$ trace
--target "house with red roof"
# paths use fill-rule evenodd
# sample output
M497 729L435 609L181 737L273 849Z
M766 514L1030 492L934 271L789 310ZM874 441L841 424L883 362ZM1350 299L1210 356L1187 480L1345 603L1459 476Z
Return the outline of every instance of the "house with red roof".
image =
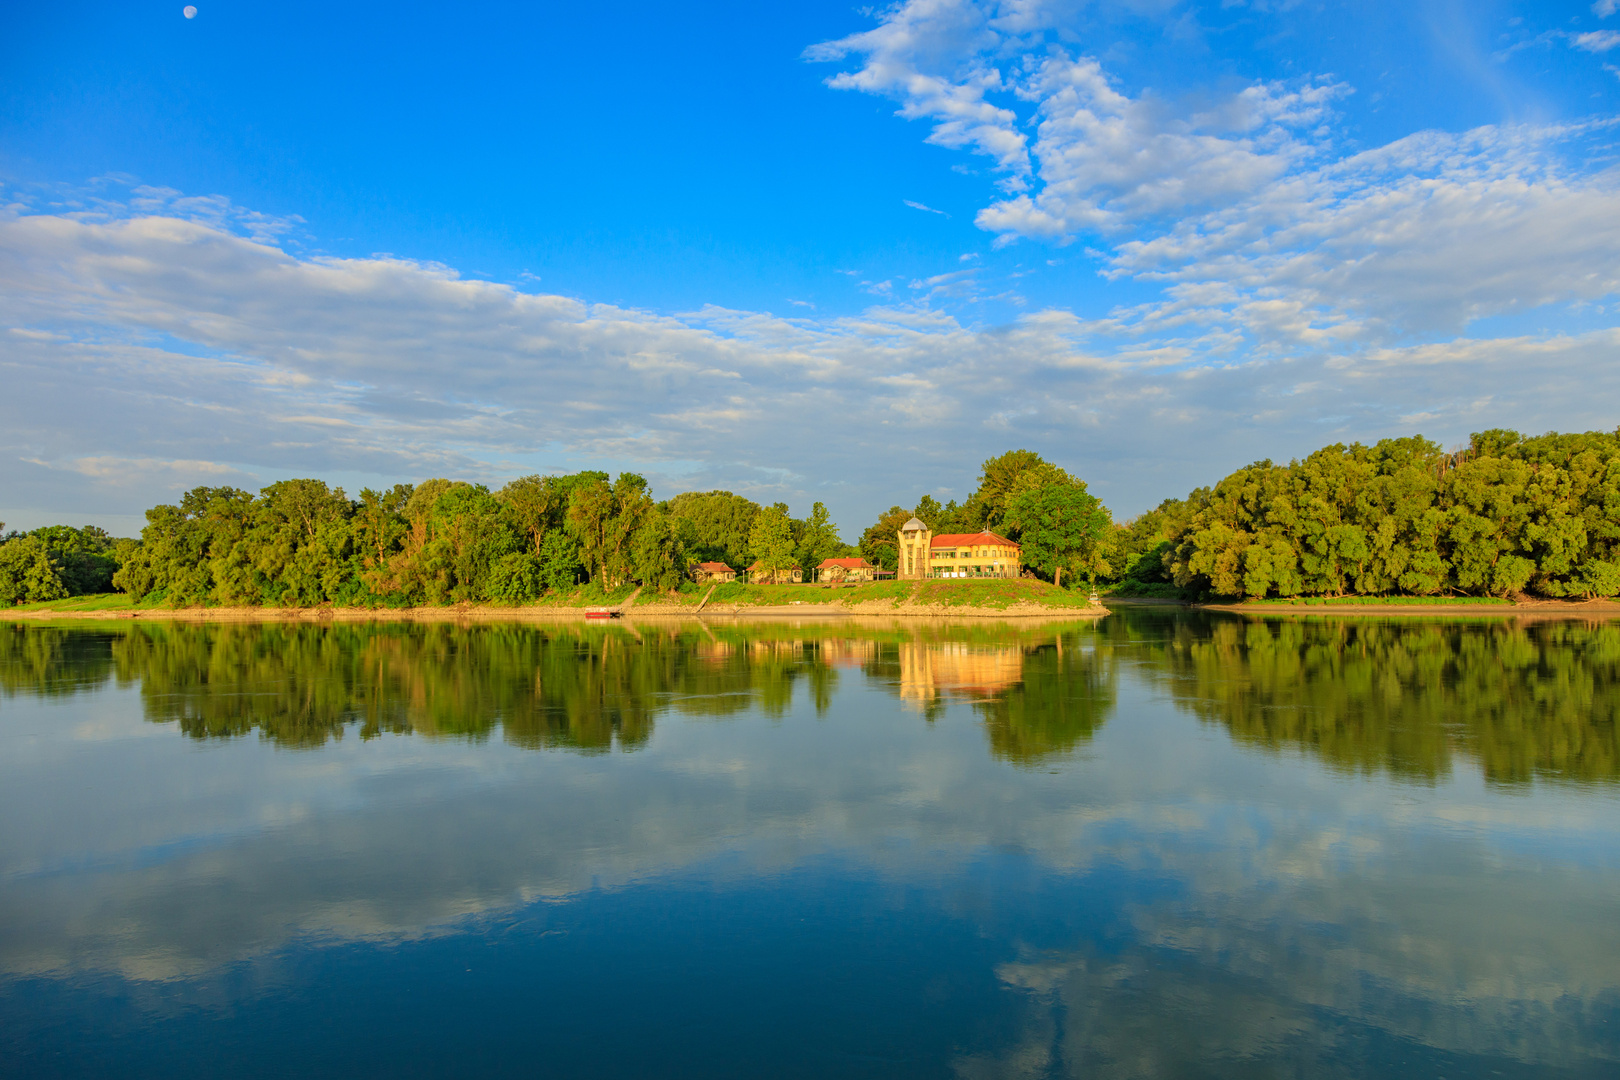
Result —
M899 577L903 579L954 578L1018 578L1022 570L1020 545L988 530L965 534L933 534L926 524L913 516L898 531Z
M727 583L736 581L736 571L723 562L702 562L693 567L691 573L694 581L700 583Z

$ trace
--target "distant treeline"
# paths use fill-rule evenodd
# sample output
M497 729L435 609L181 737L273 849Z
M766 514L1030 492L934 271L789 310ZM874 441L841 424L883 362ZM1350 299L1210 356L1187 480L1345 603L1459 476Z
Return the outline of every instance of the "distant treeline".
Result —
M1335 444L1284 466L1262 460L1184 498L1167 501L1119 529L1111 553L1126 592L1179 589L1192 596L1255 597L1394 595L1609 597L1620 593L1620 433L1547 434L1536 438L1497 428L1473 435L1467 448L1450 454L1422 436L1385 440L1372 446Z
M467 601L522 604L587 583L606 591L631 583L666 591L688 581L691 567L705 560L774 573L856 553L889 571L897 567L897 532L914 515L938 534L992 531L1020 543L1026 569L1048 580L1115 584L1125 593L1210 597L1405 595L1604 597L1620 594L1620 433L1522 435L1495 429L1474 435L1466 449L1449 453L1421 436L1326 448L1284 466L1263 460L1119 526L1079 478L1023 449L985 460L975 490L959 504L924 495L912 509L893 506L847 546L819 501L806 519L793 518L785 502L766 506L726 491L685 493L657 503L642 476L596 472L518 479L497 490L441 478L350 498L316 479L287 480L254 494L234 488L195 488L175 504L152 508L140 540L115 540L99 529L58 526L0 537L0 605L118 589L144 601L180 604L409 606Z

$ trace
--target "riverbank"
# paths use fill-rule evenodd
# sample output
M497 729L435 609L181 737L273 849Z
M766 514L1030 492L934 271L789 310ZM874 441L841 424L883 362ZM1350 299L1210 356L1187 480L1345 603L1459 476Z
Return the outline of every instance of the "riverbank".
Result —
M613 608L625 617L812 617L887 616L926 618L1099 618L1109 613L1106 607L1091 604L1087 595L1031 580L978 580L968 581L884 582L837 588L797 585L750 585L733 583L648 597L630 588L606 594L581 590L532 605L510 606L471 604L390 608L317 606L305 607L177 607L133 604L126 596L81 597L0 610L0 618L39 620L175 620L209 622L276 621L339 622L379 621L514 620L539 621L584 619L591 609Z

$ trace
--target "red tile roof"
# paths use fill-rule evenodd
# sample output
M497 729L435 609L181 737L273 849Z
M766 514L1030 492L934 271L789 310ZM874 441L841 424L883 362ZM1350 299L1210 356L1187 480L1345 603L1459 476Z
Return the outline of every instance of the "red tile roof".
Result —
M872 566L863 558L831 558L823 560L816 569L826 569L836 567L851 569L865 568Z
M709 573L736 573L730 566L722 562L702 562L697 568Z
M981 533L969 534L945 534L932 537L930 548L968 546L999 546L1017 548L1019 545L987 530Z

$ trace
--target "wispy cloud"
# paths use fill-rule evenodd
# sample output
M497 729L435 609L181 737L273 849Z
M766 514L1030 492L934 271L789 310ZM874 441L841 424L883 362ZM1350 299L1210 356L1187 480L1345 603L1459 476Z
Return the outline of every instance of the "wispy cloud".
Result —
M1620 45L1620 32L1609 30L1600 30L1573 35L1573 41L1574 47L1588 52L1599 53L1611 50Z
M903 201L904 205L922 211L943 216L948 218L952 215L944 211L933 208L922 203L908 199Z
M884 12L879 28L810 50L812 60L853 61L857 67L829 83L901 100L901 115L934 123L929 140L990 155L1003 175L1006 194L981 208L974 219L1002 245L1026 239L1061 245L1092 237L1109 276L1160 284L1164 299L1116 313L1110 321L1122 335L1157 337L1160 344L1236 358L1392 343L1412 334L1460 331L1481 319L1554 305L1597 302L1620 288L1620 178L1604 164L1613 121L1485 127L1462 133L1420 132L1378 148L1346 154L1335 127L1335 108L1353 89L1328 77L1265 82L1179 101L1128 92L1097 57L1077 56L1050 34L1068 17L1060 4L991 5L962 0L910 0ZM1576 47L1600 53L1620 44L1620 32L1602 30L1567 37Z

